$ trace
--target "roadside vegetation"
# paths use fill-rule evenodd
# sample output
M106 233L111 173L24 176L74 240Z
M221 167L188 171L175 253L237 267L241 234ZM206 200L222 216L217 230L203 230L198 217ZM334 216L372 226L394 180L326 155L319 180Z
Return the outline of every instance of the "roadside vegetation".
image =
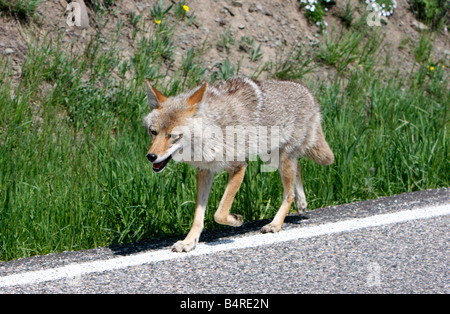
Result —
M157 2L151 9L153 21L145 21L134 15L130 16L135 50L130 57L123 58L115 42L101 40L101 27L107 23L98 17L98 35L91 37L81 50L75 41L68 45L54 34L30 39L28 53L19 82L13 81L10 60L0 54L0 260L9 260L38 254L85 249L188 232L193 215L196 189L195 170L184 164L171 162L162 174L154 174L145 157L150 140L142 126L142 119L148 110L143 80L154 81L157 88L170 97L204 81L224 80L239 74L239 60L224 59L212 75L208 75L202 60L204 46L193 47L186 51L178 51L173 39L176 29L196 22L195 9L183 2ZM448 65L431 55L432 33L425 32L414 54L416 66L408 73L389 65L387 61L378 57L384 37L354 20L347 26L338 31L329 26L320 45L308 51L297 49L281 53L276 60L261 64L252 76L258 79L275 78L302 81L313 90L322 106L324 131L336 158L334 165L323 167L305 159L300 160L309 209L368 199L405 192L450 186L449 117L450 95ZM248 169L242 186L233 204L233 212L243 215L245 221L273 217L282 201L282 186L278 173L259 173L259 162L253 162ZM224 172L216 175L205 221L206 228L217 228L213 215L225 188L227 176ZM252 38L239 38L232 44L245 46L251 62L259 62L261 53ZM307 73L332 68L333 79L320 81L307 79ZM225 33L222 44L226 50L232 39ZM181 65L176 66L174 61L177 50L181 55ZM122 24L116 24L116 37L121 36ZM5 9L4 1L0 0L0 11ZM111 3L97 3L104 8Z
M0 0L0 14L6 14L15 16L21 19L26 19L34 16L37 6L44 0Z

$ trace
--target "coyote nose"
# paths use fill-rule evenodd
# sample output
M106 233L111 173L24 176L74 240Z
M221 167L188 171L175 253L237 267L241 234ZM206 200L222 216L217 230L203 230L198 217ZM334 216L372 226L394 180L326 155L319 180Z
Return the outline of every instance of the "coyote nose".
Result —
M157 155L149 153L148 153L146 157L147 157L147 159L151 162L155 161L157 159Z

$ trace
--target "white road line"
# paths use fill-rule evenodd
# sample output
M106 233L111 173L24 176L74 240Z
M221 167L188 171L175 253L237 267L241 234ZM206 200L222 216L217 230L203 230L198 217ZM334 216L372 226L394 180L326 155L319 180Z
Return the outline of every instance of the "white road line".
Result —
M260 234L247 237L217 241L210 243L200 243L194 251L187 253L173 253L166 249L154 251L104 260L75 264L50 269L26 272L0 277L0 288L5 287L19 285L24 285L75 277L92 273L102 272L161 261L185 258L192 256L206 255L221 251L254 247L287 241L308 238L335 233L348 232L361 229L386 225L410 221L420 219L426 219L446 215L450 215L450 204L431 207L427 207L411 210L407 210L394 213L377 215L364 218L353 219L301 228L290 229L274 234Z

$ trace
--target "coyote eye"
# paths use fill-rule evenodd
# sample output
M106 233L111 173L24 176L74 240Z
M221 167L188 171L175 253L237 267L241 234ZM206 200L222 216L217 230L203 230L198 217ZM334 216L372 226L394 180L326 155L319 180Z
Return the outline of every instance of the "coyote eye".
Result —
M182 137L182 134L169 134L168 137L174 141L176 142L177 141Z
M156 136L157 135L157 131L156 130L152 130L151 128L150 133L154 136Z

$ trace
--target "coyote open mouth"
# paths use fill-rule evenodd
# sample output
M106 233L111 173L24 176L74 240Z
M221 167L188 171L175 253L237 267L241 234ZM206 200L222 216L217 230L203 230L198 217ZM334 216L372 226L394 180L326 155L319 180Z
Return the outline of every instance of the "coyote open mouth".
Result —
M166 166L171 159L172 159L172 155L169 155L166 159L162 161L157 163L152 163L153 171L157 172L157 173L162 171Z

